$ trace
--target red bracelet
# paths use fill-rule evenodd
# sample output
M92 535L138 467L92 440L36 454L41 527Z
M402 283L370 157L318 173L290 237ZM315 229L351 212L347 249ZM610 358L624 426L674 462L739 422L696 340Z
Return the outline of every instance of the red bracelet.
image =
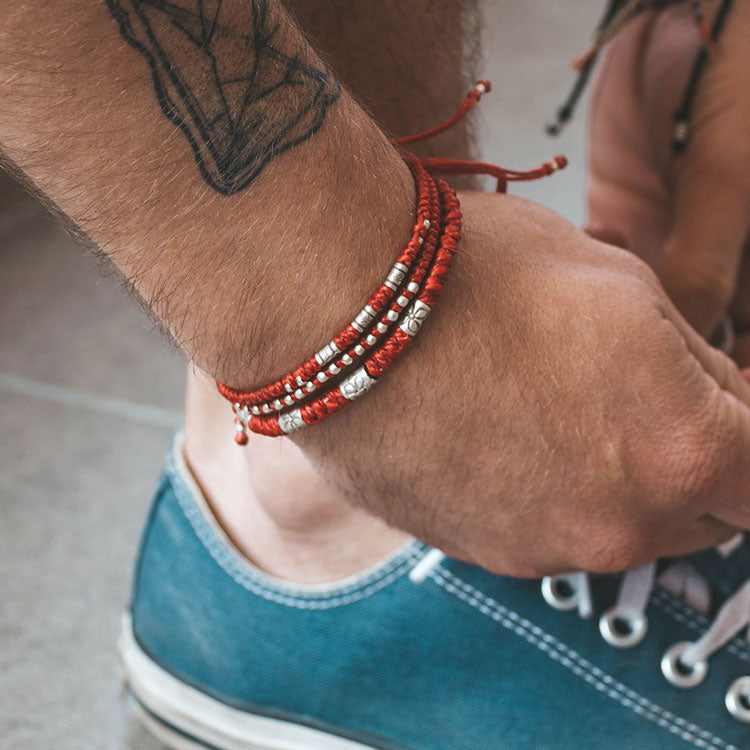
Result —
M461 229L460 207L455 191L445 182L432 176L433 171L451 174L487 174L497 178L497 191L504 192L509 181L530 180L550 174L566 165L565 157L557 157L534 170L519 172L488 164L436 158L419 160L408 152L402 152L414 175L417 197L416 219L409 243L392 267L387 277L353 321L313 356L275 382L246 393L217 382L220 393L233 403L236 430L235 439L239 444L247 443L247 430L270 436L280 436L320 421L367 391L411 344L441 293L460 239ZM451 126L467 113L490 87L488 82L480 81L469 93L456 114L446 122L429 131L394 141L398 147L433 136ZM338 379L319 394L312 395L332 378ZM347 376L346 371L359 361L359 367Z
M440 221L438 213L438 197L434 181L418 161L406 154L407 161L413 172L417 189L418 203L417 220L412 231L412 239L395 263L385 280L354 320L329 343L293 371L268 386L249 392L241 392L218 383L219 391L229 400L242 406L250 406L251 414L257 416L279 410L305 398L328 380L349 367L378 341L379 337L392 327L404 308L418 290L434 253ZM370 325L393 297L397 297L374 327ZM347 352L330 364L331 360L343 352Z
M371 388L382 374L391 367L416 336L442 291L453 257L457 249L461 228L461 217L459 204L455 191L442 180L436 182L445 208L443 229L435 257L421 291L411 302L398 326L391 333L357 370L326 391L298 407L275 414L256 415L247 407L235 402L235 409L237 430L236 439L241 444L247 441L246 429L268 436L277 436L288 434L306 426L318 423Z

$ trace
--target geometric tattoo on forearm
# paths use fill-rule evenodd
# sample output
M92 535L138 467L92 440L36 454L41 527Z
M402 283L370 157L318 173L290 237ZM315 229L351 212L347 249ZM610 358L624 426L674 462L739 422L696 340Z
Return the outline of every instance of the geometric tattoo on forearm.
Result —
M267 0L247 0L227 19L222 0L105 0L125 40L143 55L151 70L154 87L163 113L186 135L203 178L218 192L229 196L245 188L275 156L310 138L322 126L329 108L339 99L341 87L326 68L320 69L303 62L297 55L287 55L273 45L280 26L270 22Z

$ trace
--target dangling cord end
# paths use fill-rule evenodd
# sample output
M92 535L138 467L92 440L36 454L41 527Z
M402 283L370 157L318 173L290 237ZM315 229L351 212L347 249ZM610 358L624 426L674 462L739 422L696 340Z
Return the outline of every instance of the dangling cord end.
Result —
M405 145L430 138L446 130L454 125L468 113L481 99L482 95L491 91L491 85L489 81L482 79L477 82L468 93L455 114L445 122L429 130L416 134L402 137L398 139L394 139L393 143L400 145Z
M240 446L245 446L248 442L247 425L247 421L250 417L248 409L242 407L240 403L236 403L232 406L236 416L234 417L235 432L234 441Z
M487 175L493 177L497 180L497 192L506 192L508 182L516 182L536 180L551 175L555 172L566 167L568 163L567 157L559 155L536 168L525 171L510 170L494 164L436 157L428 157L420 160L423 166L431 173L437 173L451 175L465 175L472 174Z

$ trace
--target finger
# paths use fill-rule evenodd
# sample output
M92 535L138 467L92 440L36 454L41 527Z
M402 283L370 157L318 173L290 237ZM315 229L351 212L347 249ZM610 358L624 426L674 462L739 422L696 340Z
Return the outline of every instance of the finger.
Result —
M680 557L719 545L735 536L740 530L740 528L707 515L679 527L667 538L659 536L658 548L653 551L644 562L657 557ZM661 527L670 526L669 521Z
M736 363L726 354L710 346L706 341L671 304L666 314L683 338L689 351L698 361L708 376L718 385L720 389L731 394L746 407L750 407L750 384L740 371ZM750 452L747 460L750 464ZM750 420L750 412L747 419Z
M750 382L750 332L737 335L733 356L739 367L743 368L742 375L746 381Z
M725 314L735 291L741 258L750 225L750 193L744 179L734 178L715 165L710 170L702 171L692 167L684 170L676 186L674 224L666 245L659 273L661 280L674 303L691 324L704 336L710 336Z

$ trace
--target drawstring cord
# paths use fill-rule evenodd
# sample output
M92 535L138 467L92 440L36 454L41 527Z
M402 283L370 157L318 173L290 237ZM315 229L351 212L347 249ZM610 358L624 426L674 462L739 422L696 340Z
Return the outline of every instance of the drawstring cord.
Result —
M426 157L419 160L422 166L431 174L454 175L486 175L497 179L496 191L502 193L507 192L507 183L512 182L532 181L551 175L555 172L566 167L568 162L565 156L558 155L534 169L522 171L509 169L489 163L438 157ZM424 132L395 139L393 143L398 146L405 146L429 139L449 129L466 116L481 99L482 95L491 91L491 83L486 80L479 80L468 93L455 113L446 121Z

